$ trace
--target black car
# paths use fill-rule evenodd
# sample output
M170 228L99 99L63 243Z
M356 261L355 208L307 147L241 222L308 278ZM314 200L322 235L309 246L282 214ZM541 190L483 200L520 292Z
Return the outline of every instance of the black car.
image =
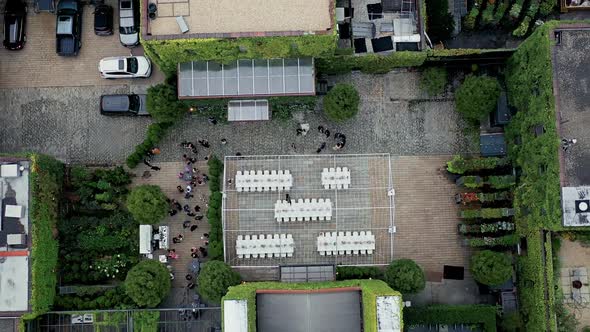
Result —
M102 36L113 35L113 9L110 5L100 4L95 7L94 14L94 31L96 35Z
M115 116L119 115L130 116L142 116L149 115L146 109L146 95L138 95L134 94L126 95L119 94L115 95L102 95L100 101L100 113L104 115L111 115Z
M8 0L8 1L5 7L4 20L4 37L3 44L6 49L13 50L19 50L23 48L26 41L25 26L26 22L27 8L26 4L20 0Z

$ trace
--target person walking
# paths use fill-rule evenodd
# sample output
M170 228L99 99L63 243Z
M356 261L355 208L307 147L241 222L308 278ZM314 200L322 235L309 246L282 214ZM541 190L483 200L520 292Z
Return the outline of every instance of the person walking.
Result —
M221 144L223 145L227 144L227 140L224 138L221 139Z
M326 138L329 138L330 136L330 132L327 128L324 133L326 136Z
M213 117L208 117L208 122L213 125L216 125L218 121Z
M323 134L324 134L325 130L325 128L321 125L319 126L318 127L318 131Z

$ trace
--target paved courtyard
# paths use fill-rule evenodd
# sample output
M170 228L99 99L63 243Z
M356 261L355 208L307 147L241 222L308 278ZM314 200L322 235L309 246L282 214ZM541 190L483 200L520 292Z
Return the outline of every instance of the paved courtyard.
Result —
M418 88L419 73L401 71L377 76L366 75L358 73L336 78L343 81L348 79L357 87L361 96L360 110L356 118L338 125L331 125L320 110L303 114L295 114L295 119L287 122L274 121L210 125L201 117L186 117L161 143L162 155L158 157L160 161L177 161L176 146L184 139L195 141L206 137L219 155L233 155L237 152L247 155L298 154L313 154L322 142L326 142L328 149L335 144L333 133L340 132L347 136L347 145L338 153L389 153L393 155L436 155L475 151L476 147L464 137L462 123L454 109L454 102L450 100L426 100ZM143 118L110 118L98 115L98 99L101 94L110 93L146 92L146 85L112 86L65 88L38 88L0 89L0 120L7 129L0 132L0 151L12 152L30 150L51 154L68 162L103 163L122 163L143 138L150 120ZM307 136L295 136L298 123L308 123L311 129ZM319 125L327 126L332 134L328 140L315 129ZM228 144L221 145L220 138L227 138Z
M573 242L562 238L561 247L559 253L559 258L561 265L560 277L561 287L564 294L564 304L570 312L574 314L579 323L579 331L586 326L590 326L590 303L588 300L588 278L587 274L590 269L590 247L581 245L580 242ZM574 301L571 292L571 285L572 281L571 270L586 270L586 281L583 285L581 290L582 296L582 300L578 299Z

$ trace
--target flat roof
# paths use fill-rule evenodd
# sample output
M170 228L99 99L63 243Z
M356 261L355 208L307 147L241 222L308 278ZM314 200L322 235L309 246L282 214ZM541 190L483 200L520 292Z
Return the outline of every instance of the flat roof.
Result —
M561 151L562 187L576 187L590 185L590 129L590 87L589 83L590 73L590 52L587 51L590 44L590 30L561 30L557 28L561 36L561 42L553 46L554 55L553 60L554 88L555 89L557 118L560 138L565 139L577 139L576 143L565 152Z
M302 34L306 32L317 32L326 31L332 28L332 21L333 5L331 0L275 0L271 1L263 0L220 0L216 1L204 0L159 0L157 4L158 8L156 20L148 20L148 32L152 35L177 35L181 33L176 20L176 16L182 16L188 25L189 34L249 33L274 32L298 32Z
M248 325L247 304L247 300L224 300L224 331L241 332L248 332Z
M505 156L507 150L504 135L504 133L495 133L491 134L480 134L480 152L481 156L487 157L494 156Z
M0 238L0 313L25 312L29 310L29 251L28 247L29 239L25 245L17 247L7 245L8 235L29 235L29 162L25 160L15 160L7 158L0 158L0 165L16 165L24 167L23 171L17 171L18 176L11 175L7 177L0 175L0 201L2 202L0 210L0 221L1 225ZM22 218L12 217L5 217L6 205L17 205L23 208Z
M298 58L288 59L279 58L275 59L244 59L225 64L212 61L195 61L178 64L178 92L179 98L203 98L255 96L298 95L315 95L315 79L313 58Z
M361 303L361 291L339 291L335 292L309 293L289 293L257 294L256 298L257 318L257 332L272 332L276 331L291 332L333 331L348 332L360 332L362 328Z
M394 199L389 195L392 184L390 154L340 154L336 155L320 154L318 155L226 156L224 163L224 179L222 217L226 263L234 267L297 265L330 264L355 265L387 265L393 260L394 223ZM237 236L270 235L273 234L290 234L294 242L293 257L239 258L236 249ZM370 254L321 255L318 251L317 239L322 232L371 232L375 238L375 250ZM275 202L286 199L286 193L292 200L303 199L329 199L332 204L332 215L330 220L279 222L275 219ZM249 170L288 170L293 177L293 186L287 191L281 189L272 191L250 192L238 192L235 185L237 181L228 182L227 180L236 178L237 171ZM350 185L348 189L326 189L322 185L322 172L324 168L336 168L347 167L350 171Z

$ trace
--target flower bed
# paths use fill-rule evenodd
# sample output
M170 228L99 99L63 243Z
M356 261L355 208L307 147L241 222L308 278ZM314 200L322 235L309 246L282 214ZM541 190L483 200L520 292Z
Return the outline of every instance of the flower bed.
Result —
M514 223L507 221L499 221L499 222L484 224L465 224L463 223L458 225L458 229L460 234L475 233L494 233L499 232L514 231Z

